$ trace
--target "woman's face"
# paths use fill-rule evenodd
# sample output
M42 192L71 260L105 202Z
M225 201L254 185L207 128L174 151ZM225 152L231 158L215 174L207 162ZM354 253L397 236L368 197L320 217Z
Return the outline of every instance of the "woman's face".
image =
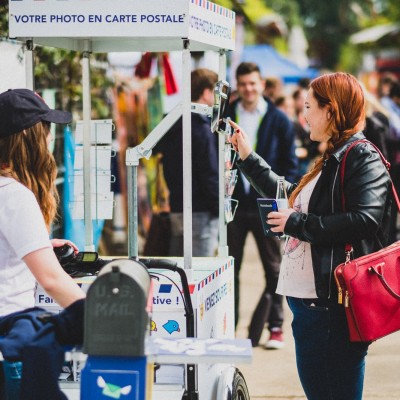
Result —
M326 106L322 108L319 107L318 103L313 94L313 90L311 88L307 94L305 101L304 108L304 116L310 128L310 139L314 141L321 142L327 142L331 136L330 132L328 131L329 113L328 107Z
M54 138L51 132L49 131L46 138L47 144L47 146L51 146L49 145L53 142Z
M259 72L255 71L250 73L238 76L237 81L237 90L242 102L245 107L248 106L256 105L259 99L262 94L264 87L264 83L260 76Z
M51 124L49 123L43 123L44 126L47 132L46 140L48 148L50 145L54 140L53 134L51 132L50 127L51 129Z

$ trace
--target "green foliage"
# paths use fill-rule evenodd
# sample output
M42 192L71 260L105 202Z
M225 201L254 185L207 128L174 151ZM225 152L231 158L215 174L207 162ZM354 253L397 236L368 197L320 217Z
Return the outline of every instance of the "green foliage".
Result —
M282 17L288 26L289 28L295 25L302 25L299 10L299 5L297 0L264 0L267 6L271 8L274 12Z
M341 45L339 55L340 55L338 63L336 69L341 71L345 71L357 75L359 68L361 64L361 53L359 48L349 43Z
M8 37L8 0L0 0L0 38L4 38Z
M82 87L81 83L82 71L80 62L82 57L82 53L48 47L44 47L36 46L35 51L35 86L37 90L50 87L58 89L61 94L61 98L65 104L66 108L70 110L76 114L80 114L82 109ZM106 71L92 67L90 73L91 86L92 118L97 118L101 119L110 117L112 111L107 102L107 89L111 87L112 83L106 76ZM90 57L103 62L106 60L106 54L95 54Z
M317 65L323 67L330 69L334 69L338 61L339 55L340 45L347 40L350 28L350 21L346 22L347 18L342 11L342 0L332 0L328 2L318 2L311 0L299 0L300 10L300 14L303 18L305 31L307 37L310 43L310 52L309 56L314 59Z
M398 0L381 0L376 2L379 3L382 15L386 17L389 21L396 22L400 21L400 4Z
M350 2L346 0L317 1L313 0L298 0L301 20L304 21L305 32L310 44L310 57L315 60L322 67L333 69L342 68L343 65L351 65L350 60L355 59L356 49L347 44L349 37L361 29L381 23L398 21L400 16L400 4L398 0L354 0Z

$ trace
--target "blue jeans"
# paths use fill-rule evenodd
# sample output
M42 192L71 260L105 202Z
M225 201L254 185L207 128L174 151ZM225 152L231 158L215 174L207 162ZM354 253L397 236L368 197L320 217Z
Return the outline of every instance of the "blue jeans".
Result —
M13 362L4 360L3 363L4 378L5 384L6 400L20 400L20 391L22 372L22 362Z
M295 342L297 368L301 383L308 400L361 400L362 396L365 366L365 357L367 353L369 343L349 341L348 329L343 305L340 305L333 301L320 299L303 299L288 297L287 300L293 315L292 329Z
M214 257L218 246L218 218L213 216L208 212L194 212L192 215L192 255L195 257ZM183 256L183 213L170 213L171 229L171 234L169 252L169 256Z

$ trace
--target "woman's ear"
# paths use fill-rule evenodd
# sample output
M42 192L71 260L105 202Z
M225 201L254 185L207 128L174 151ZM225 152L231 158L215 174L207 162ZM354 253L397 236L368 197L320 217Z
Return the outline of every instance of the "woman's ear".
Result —
M327 119L330 120L332 115L330 111L328 111L327 114Z

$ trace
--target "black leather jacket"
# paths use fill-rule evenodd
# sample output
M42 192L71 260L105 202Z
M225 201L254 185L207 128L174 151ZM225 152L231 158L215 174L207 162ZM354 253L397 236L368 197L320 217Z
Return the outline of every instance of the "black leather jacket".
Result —
M346 212L342 212L339 168L343 155L351 142L366 138L361 132L353 136L326 161L311 196L308 208L308 214L295 212L291 214L285 226L284 232L291 236L310 243L317 296L321 298L333 298L338 295L333 276L333 272L336 266L345 261L345 244L352 244L355 258L378 250L387 245L392 198L391 185L389 174L375 149L369 143L361 143L352 148L347 156L344 181L344 194L346 201ZM258 192L264 197L275 197L277 176L263 159L253 152L243 161L238 162L238 166ZM296 185L287 182L288 195L295 189Z

